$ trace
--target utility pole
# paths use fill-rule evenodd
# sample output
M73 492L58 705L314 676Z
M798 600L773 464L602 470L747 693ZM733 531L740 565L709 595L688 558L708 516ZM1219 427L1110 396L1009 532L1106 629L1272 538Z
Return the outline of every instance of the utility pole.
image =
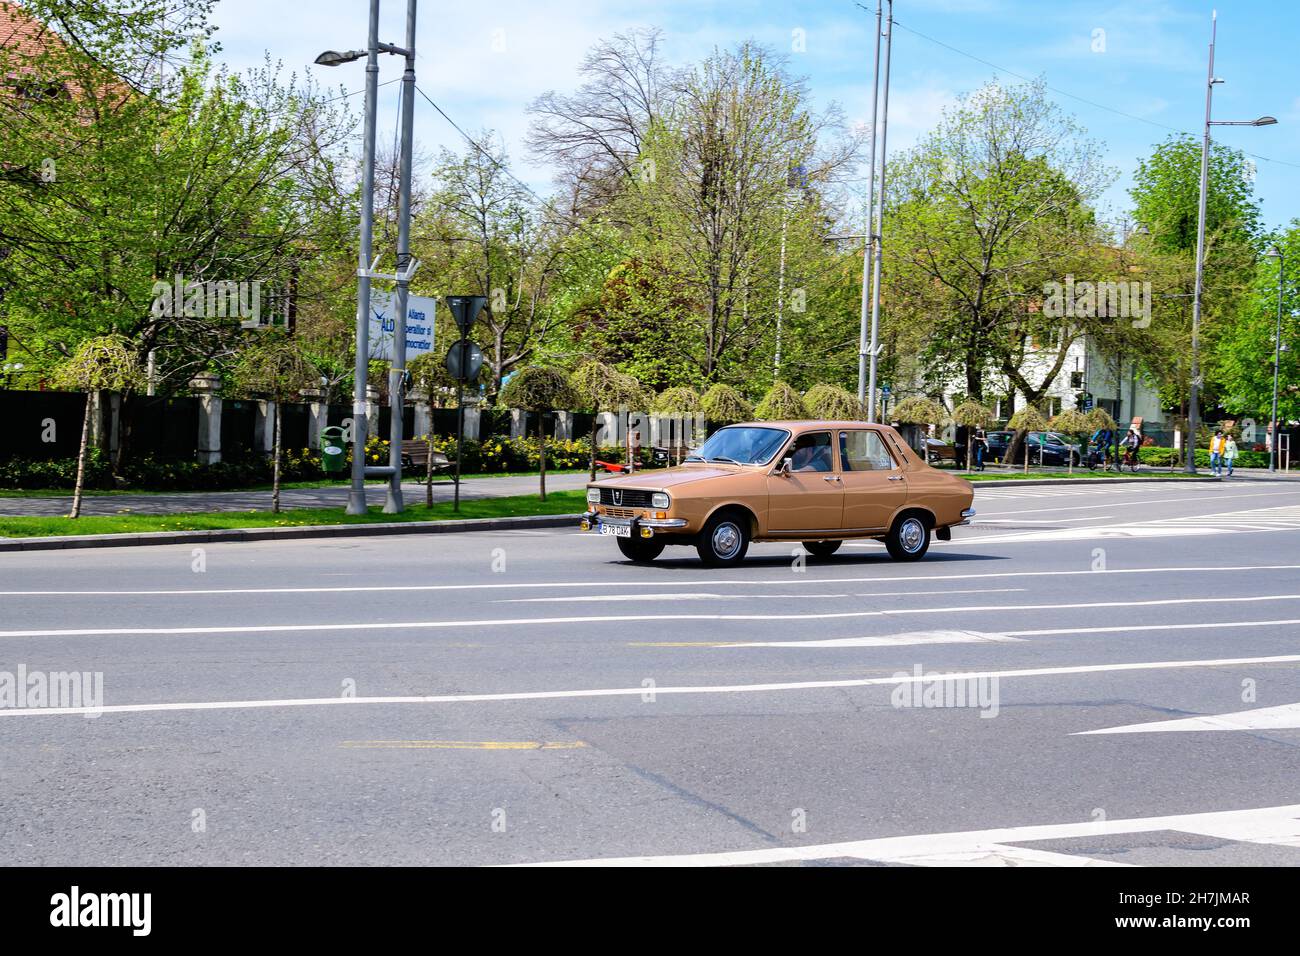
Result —
M390 475L384 513L397 514L404 510L401 486L401 461L406 365L406 325L410 280L419 264L411 262L410 247L410 209L412 185L413 123L415 84L415 41L417 0L408 0L406 21L405 66L402 83L401 136L399 176L398 238L396 272L395 323L389 381L390 429Z
M358 298L355 335L356 343L353 408L351 485L346 513L350 515L367 514L365 491L365 446L367 435L367 396L369 349L369 322L371 291L370 267L373 241L373 209L378 79L379 27L379 0L370 0L364 117L362 202L360 228L360 246L358 260Z
M875 150L877 135L877 112L879 97L879 76L882 9L882 0L877 0L875 19L875 47L872 86L873 94L870 125L871 135L871 144L869 152L869 163L866 240L863 253L862 294L861 301L858 376L858 399L860 403L866 403L867 370L869 350L868 327L870 306L869 275L874 239ZM871 406L874 412L874 391ZM871 342L870 347L874 348L875 343Z
M887 31L885 37L885 63L882 112L880 133L879 188L874 222L875 232L872 284L871 333L867 395L868 420L874 422L876 418L876 394L879 346L879 324L880 290L883 237L883 214L886 184L887 146L887 130L893 24L893 0L888 0Z

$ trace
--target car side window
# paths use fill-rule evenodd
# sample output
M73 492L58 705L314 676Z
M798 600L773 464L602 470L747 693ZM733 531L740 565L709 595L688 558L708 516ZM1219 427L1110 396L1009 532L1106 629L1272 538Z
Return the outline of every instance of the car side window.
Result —
M832 472L834 468L831 439L831 432L815 432L799 436L791 447L788 456L792 459L791 472Z
M852 471L890 470L896 467L888 449L878 433L874 431L850 431L840 433L840 452L843 471Z

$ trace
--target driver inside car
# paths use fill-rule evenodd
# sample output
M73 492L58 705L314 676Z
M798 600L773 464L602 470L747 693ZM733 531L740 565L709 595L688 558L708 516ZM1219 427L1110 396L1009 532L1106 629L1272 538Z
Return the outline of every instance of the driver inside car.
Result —
M831 451L828 435L804 435L798 439L792 454L791 472L828 472L832 470Z

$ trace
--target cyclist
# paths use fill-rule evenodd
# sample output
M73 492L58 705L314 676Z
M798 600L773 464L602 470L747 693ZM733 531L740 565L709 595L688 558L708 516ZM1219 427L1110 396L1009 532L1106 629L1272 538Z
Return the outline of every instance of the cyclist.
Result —
M1141 436L1137 430L1136 426L1131 426L1129 431L1120 444L1125 449L1123 464L1129 466L1132 471L1136 472L1138 463L1138 451L1142 442Z

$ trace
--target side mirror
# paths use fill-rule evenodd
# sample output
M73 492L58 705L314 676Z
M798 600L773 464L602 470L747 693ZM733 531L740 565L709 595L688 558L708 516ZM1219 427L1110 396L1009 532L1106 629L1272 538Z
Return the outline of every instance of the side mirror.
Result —
M791 457L785 457L780 463L774 471L774 475L779 476L785 476L789 474L792 468L793 461Z

